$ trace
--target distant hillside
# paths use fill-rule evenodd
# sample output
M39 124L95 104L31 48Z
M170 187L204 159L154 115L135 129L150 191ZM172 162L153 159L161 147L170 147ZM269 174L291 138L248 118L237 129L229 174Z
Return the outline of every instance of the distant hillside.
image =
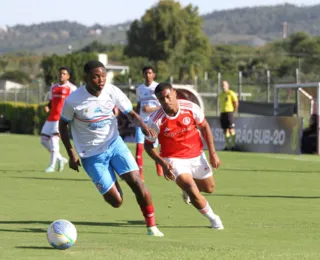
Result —
M203 16L203 29L214 44L218 43L239 44L254 46L262 45L271 40L278 39L282 36L283 23L287 22L287 28L288 35L298 31L304 31L314 35L320 35L320 5L304 7L299 7L292 5L287 4L283 5L255 7L253 8L241 8L230 10L212 12ZM68 46L71 45L74 50L81 48L94 40L98 40L104 43L119 44L126 44L126 33L131 23L118 24L113 26L103 26L98 24L90 27L85 26L75 22L62 21L37 24L29 26L19 25L7 28L0 28L0 53L26 50L39 53L55 53L60 54L68 52Z

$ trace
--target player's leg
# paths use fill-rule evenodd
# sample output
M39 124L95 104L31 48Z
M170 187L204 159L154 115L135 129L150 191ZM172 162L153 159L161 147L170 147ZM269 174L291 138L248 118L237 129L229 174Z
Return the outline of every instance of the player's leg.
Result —
M203 152L201 155L193 159L190 165L192 169L192 175L196 184L197 184L198 189L202 192L208 193L212 193L214 192L215 184L212 171L209 163L207 160L205 153Z
M229 127L228 122L227 113L224 113L224 112L220 114L220 125L223 130L225 138L225 149L223 150L227 150L230 149L230 134L228 130L228 125Z
M50 153L52 149L51 147L51 143L50 138L52 138L48 135L42 134L40 136L40 140L41 144L46 148L46 151L47 149Z
M53 149L51 137L52 137L52 123L48 121L46 121L41 131L41 143L50 153L52 158L52 153ZM48 173L55 172L55 165L52 165L51 161L51 157L50 159L50 162L48 167L44 171Z
M157 175L159 176L163 176L163 170L161 165L157 163L155 163L156 165ZM154 143L154 147L156 147L157 149L159 142L158 144L158 140Z
M174 159L176 158L166 159L166 160L173 165L173 170L176 177L176 182L179 187L189 196L191 204L204 216L209 219L212 228L219 229L223 229L223 226L220 217L214 213L208 202L205 197L201 194L193 175L194 167L200 167L203 162L203 155L194 158L188 159ZM212 174L209 165L203 165L200 169L202 172L201 176L208 178Z
M139 168L133 156L128 148L121 138L117 138L117 140L112 144L113 154L111 161L111 165L122 179L125 180L135 195L143 215L145 219L149 235L156 236L164 236L158 229L156 225L153 203L152 202L151 195L149 191L144 184L141 179L138 172Z
M235 121L234 114L235 113L232 112L228 113L228 130L230 134L231 145L231 149L234 150L235 148L235 142L236 138L235 129Z
M206 199L200 192L191 174L181 174L177 177L176 181L177 185L184 191L187 193L190 199L192 205L205 217L209 220L212 228L218 229L222 229L224 228L222 223L220 217L214 213L211 207Z
M52 149L51 144L50 137L51 139L51 134L50 123L47 121L46 121L42 128L40 136L40 141L43 146L44 146L50 153Z
M110 163L110 153L106 152L101 154L82 159L82 164L85 170L100 193L105 201L113 207L117 208L121 206L123 201L123 194L119 184L117 181L114 171Z
M137 164L138 164L139 169L139 173L142 180L144 181L143 168L143 160L144 142L144 136L140 127L136 127L135 139L136 145L136 152L135 156Z

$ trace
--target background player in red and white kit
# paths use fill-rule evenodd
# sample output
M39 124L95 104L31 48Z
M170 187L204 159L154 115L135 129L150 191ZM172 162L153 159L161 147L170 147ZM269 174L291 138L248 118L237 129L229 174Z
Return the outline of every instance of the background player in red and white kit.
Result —
M76 91L77 87L68 81L70 78L70 72L69 68L65 67L61 67L59 70L59 83L52 85L49 94L49 102L48 106L50 110L49 115L42 129L41 134L41 143L51 154L49 167L44 172L55 172L55 165L58 160L58 170L61 171L63 170L65 163L67 163L67 159L63 157L60 153L59 140L60 139L58 127L59 125L60 116L64 103L65 99L69 96L71 92Z
M160 108L160 104L156 97L154 93L156 87L158 83L154 81L156 74L155 76L154 68L150 66L145 66L142 70L143 75L144 79L144 83L138 86L136 90L137 107L137 111L144 121L145 123L148 122L150 115L155 111ZM136 161L139 167L139 171L141 179L144 180L143 169L143 162L144 140L144 136L142 132L140 127L136 127L135 141L136 143ZM157 172L158 176L162 176L162 169L160 165L156 164ZM155 142L154 146L157 147L157 142Z
M162 107L151 115L148 124L152 128L158 133L158 140L161 147L159 155L153 144L157 138L145 137L145 148L150 157L162 166L164 176L168 179L175 180L177 185L181 188L184 194L184 199L187 204L191 203L202 214L210 220L211 227L217 229L222 229L224 228L220 217L214 213L208 202L201 192L212 193L214 189L214 181L212 171L204 152L201 134L207 144L210 164L214 168L220 167L220 160L215 150L213 136L209 126L200 107L194 103L186 100L178 100L176 90L168 83L161 83L155 88L155 93Z

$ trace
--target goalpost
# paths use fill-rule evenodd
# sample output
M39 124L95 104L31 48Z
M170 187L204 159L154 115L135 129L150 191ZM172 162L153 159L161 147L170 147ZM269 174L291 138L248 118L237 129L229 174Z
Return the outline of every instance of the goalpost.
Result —
M318 119L317 130L317 154L320 155L320 103L320 82L316 82L312 83L308 83L286 84L276 84L274 87L274 116L278 116L279 98L279 90L282 89L292 89L296 90L298 95L302 95L306 97L310 102L310 116L312 112L313 113L317 114ZM314 96L311 95L304 90L304 89L308 89L306 88L310 89L315 90ZM298 113L297 113L299 117L299 106L300 100L298 97L297 101L298 109L297 108ZM314 101L316 101L316 108L315 110L313 109L314 105Z

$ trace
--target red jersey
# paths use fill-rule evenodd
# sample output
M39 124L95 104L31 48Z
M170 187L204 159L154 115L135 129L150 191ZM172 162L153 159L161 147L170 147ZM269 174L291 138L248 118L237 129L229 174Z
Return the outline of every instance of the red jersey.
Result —
M158 133L158 139L160 146L160 156L168 158L193 158L198 156L202 153L203 145L200 133L197 127L204 123L205 119L204 114L200 107L194 103L186 100L178 100L179 108L178 113L173 117L168 116L161 108L154 112L149 119L148 125ZM156 138L145 137L147 141L152 143L156 141Z
M51 106L50 113L48 117L47 121L59 121L60 119L60 114L61 114L65 99L69 96L71 92L75 91L77 88L76 86L69 82L67 82L67 83L63 85L55 84L51 87L50 91L49 98L51 101Z

